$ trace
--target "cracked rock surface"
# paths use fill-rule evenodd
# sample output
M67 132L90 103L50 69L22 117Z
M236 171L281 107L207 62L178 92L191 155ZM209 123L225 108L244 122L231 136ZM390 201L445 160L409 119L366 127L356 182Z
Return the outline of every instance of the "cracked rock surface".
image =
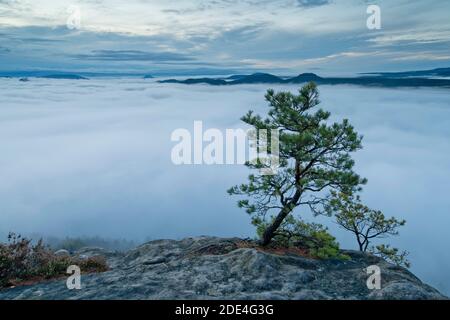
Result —
M435 289L423 283L408 270L388 263L382 259L371 255L355 251L343 251L352 258L348 261L326 260L317 260L290 253L279 254L241 245L243 240L235 238L198 237L179 240L158 240L149 242L125 253L109 252L99 248L85 248L75 253L81 256L102 255L107 258L110 270L99 274L82 274L81 279L82 290L67 290L65 278L38 284L1 290L0 299L303 299L448 299ZM375 264L381 268L381 290L368 290L366 283L369 276L364 268Z

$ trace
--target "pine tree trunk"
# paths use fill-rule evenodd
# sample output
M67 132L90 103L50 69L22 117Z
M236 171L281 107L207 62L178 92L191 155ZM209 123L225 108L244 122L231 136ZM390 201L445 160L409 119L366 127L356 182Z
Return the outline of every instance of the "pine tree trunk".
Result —
M262 236L261 241L261 245L263 246L267 246L272 240L277 230L280 226L283 221L289 214L293 209L300 198L302 192L298 189L294 195L291 201L285 206L283 208L279 213L270 226L267 227Z
M287 203L279 213L270 226L267 227L262 236L261 241L261 246L267 246L272 240L275 235L276 231L280 226L283 221L296 206L302 194L302 191L300 186L301 170L300 161L296 160L295 165L295 175L296 191L294 195L291 200Z
M290 212L287 208L283 208L270 226L267 227L262 236L261 240L261 244L262 246L266 246L270 243L274 236L277 229L278 229L282 222Z

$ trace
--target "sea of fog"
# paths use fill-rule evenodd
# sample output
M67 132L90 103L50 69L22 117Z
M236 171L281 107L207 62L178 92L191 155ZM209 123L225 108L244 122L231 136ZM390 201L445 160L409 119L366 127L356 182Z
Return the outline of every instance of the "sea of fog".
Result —
M244 181L248 173L243 166L174 165L171 160L171 150L175 143L170 140L171 133L178 128L192 129L194 120L202 120L205 128L227 129L243 127L239 119L249 108L262 113L268 109L263 97L267 85L251 85L216 87L204 85L193 86L156 83L152 80L128 79L103 79L86 81L33 79L29 82L20 82L16 79L0 79L0 233L13 232L59 236L99 236L109 238L125 238L137 240L205 235L228 236L255 236L247 215L236 206L236 199L226 195L226 188ZM449 192L450 170L450 93L444 89L388 89L347 86L320 86L322 107L331 111L334 119L349 118L359 132L364 135L364 149L355 154L356 170L370 181L364 189L363 199L367 204L408 221L398 237L388 241L409 251L413 272L426 281L450 295L450 199ZM320 220L327 223L336 235L342 247L355 248L354 239L327 220ZM295 91L299 87L276 85L274 89Z

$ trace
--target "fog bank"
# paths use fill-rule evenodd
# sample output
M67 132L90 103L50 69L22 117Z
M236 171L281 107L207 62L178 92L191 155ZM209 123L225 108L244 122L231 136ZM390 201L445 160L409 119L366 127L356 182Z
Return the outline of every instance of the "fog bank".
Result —
M178 238L196 235L237 236L253 236L254 232L247 215L236 207L236 199L226 195L226 188L244 181L248 172L244 167L235 165L211 166L176 166L170 161L171 150L175 143L170 141L171 132L178 128L193 129L194 120L202 120L204 127L221 129L243 127L239 119L248 109L266 113L267 106L263 98L267 85L221 87L160 84L145 80L115 79L81 81L33 79L29 82L20 82L15 79L0 79L0 151L0 233L14 231L26 234L36 233L54 236L98 236L110 238L125 238L139 241L150 238ZM322 107L332 112L334 119L349 118L359 132L364 135L364 149L355 154L356 170L370 181L364 189L363 198L370 206L407 220L407 224L400 232L400 237L387 241L411 252L412 270L424 280L450 294L450 280L446 271L450 269L449 230L450 225L448 188L450 157L450 96L447 89L383 89L346 86L321 86ZM329 223L343 247L356 248L353 238ZM296 86L272 86L276 89L297 90Z

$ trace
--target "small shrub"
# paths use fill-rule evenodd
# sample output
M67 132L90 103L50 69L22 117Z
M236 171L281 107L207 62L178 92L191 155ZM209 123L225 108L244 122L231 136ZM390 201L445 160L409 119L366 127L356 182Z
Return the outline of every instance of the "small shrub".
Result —
M377 246L370 248L370 252L378 256L379 256L389 262L401 267L410 268L411 264L407 257L410 253L406 251L401 251L397 248L382 244Z
M285 247L294 247L302 249L308 252L313 257L321 259L349 259L349 257L340 253L339 245L335 238L328 232L327 228L320 224L316 223L309 223L296 219L290 215L283 222L273 238L273 244ZM267 225L259 224L257 230L260 235L266 229Z
M49 279L59 277L65 275L67 268L71 265L78 265L82 271L86 273L95 272L105 272L108 268L106 261L103 257L97 256L91 257L87 259L81 259L76 257L66 256L58 256L40 240L35 245L31 240L10 232L7 243L0 243L0 288L31 280Z
M108 270L108 268L106 260L103 256L93 256L87 259L79 261L79 266L83 271L87 273L94 272L104 272Z

